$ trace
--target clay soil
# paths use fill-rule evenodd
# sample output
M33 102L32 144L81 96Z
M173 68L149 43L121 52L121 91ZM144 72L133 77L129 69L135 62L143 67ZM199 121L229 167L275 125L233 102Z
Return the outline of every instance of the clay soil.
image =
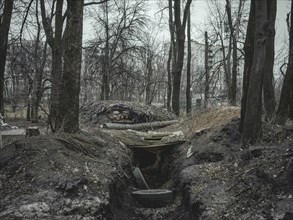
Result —
M164 131L183 131L186 143L174 147L164 153L159 170L152 172L142 169L144 175L151 188L163 188L172 189L175 193L174 203L162 208L144 208L131 196L131 192L138 189L132 173L135 162L132 151L123 143L123 137L117 137L114 132L107 132L94 126L83 125L84 130L74 135L62 134L47 134L44 129L41 136L17 138L5 142L5 147L0 150L0 219L150 219L189 219L234 220L242 219L248 220L255 219L288 220L293 218L293 205L292 201L293 191L293 134L291 126L282 127L274 126L264 122L263 129L263 138L258 145L245 149L241 149L241 136L238 131L240 109L225 107L206 110L180 120L178 124L162 129ZM21 121L17 121L18 127L22 125Z

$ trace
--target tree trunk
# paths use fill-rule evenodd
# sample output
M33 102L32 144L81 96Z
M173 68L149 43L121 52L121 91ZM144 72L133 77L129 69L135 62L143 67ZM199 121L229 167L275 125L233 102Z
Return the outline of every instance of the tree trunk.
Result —
M5 0L4 2L4 6L2 18L0 21L0 55L1 53L0 60L0 112L3 116L4 114L4 79L5 67L7 51L8 43L8 36L10 27L10 23L12 14L14 0Z
M153 74L152 63L152 58L153 60L152 56L151 51L147 51L147 55L146 72L147 76L146 77L146 94L145 101L146 105L151 105L152 101L151 83L152 76Z
M232 63L233 61L232 68L231 86L231 98L230 103L232 106L236 106L237 99L237 69L238 63L237 58L238 60L237 52L238 48L237 47L237 39L234 32L232 39L232 47L233 45L232 54Z
M32 122L38 122L38 111L42 96L42 82L45 64L46 64L47 48L47 43L46 41L44 46L43 53L43 59L40 67L37 68L36 74L34 77L33 89L32 98L33 101L32 106Z
M62 104L60 107L60 114L63 120L62 123L63 132L72 133L79 131L79 104L80 82L81 65L82 57L82 41L83 19L83 0L77 1L71 0L67 0L67 16L66 29L64 35L64 59L63 78L62 83L63 81L62 91L60 95L60 100Z
M231 5L230 0L226 0L226 10L228 17L228 21L230 32L230 43L232 39L232 65L231 84L229 85L227 85L229 89L228 92L229 101L232 106L236 106L237 85L237 35L236 28L234 28L233 23L231 9ZM228 58L229 64L230 62L230 55ZM241 4L240 2L239 10L240 11ZM230 63L228 66L228 67L230 71ZM230 54L230 53L231 52L227 53Z
M175 22L176 40L176 64L175 68L172 69L173 79L173 84L172 105L172 109L175 114L178 115L180 114L180 95L181 77L184 60L184 55L185 33L185 29L190 6L192 0L187 0L184 10L183 19L181 24L181 1L179 0L175 0L174 5L174 18Z
M191 27L190 10L189 12L187 26L187 36L188 42L187 63L187 67L186 92L186 113L189 114L190 114L192 110L192 106L191 89L191 52Z
M223 59L223 65L225 77L225 81L227 90L227 95L229 102L230 100L231 95L230 89L231 91L231 80L230 65L228 61L229 61L230 53L229 51L227 56L225 51L226 50L226 46L224 45L224 41L222 36L219 32L218 35L220 39L221 44L221 48ZM228 50L230 50L229 48ZM227 57L227 60L226 58Z
M274 83L274 76L273 72L274 64L274 59L275 55L274 51L275 33L275 22L276 18L277 2L276 0L267 0L268 8L268 36L266 52L266 60L265 73L263 81L263 90L264 104L264 108L266 116L267 121L272 121L275 111L276 105Z
M209 33L205 32L205 81L204 98L204 108L206 108L208 107L209 91L209 82L210 78L209 73L209 61L208 56L209 58L209 54L208 50L209 52L208 38L208 34Z
M169 56L168 54L167 69L168 74L167 81L168 79L167 88L167 108L170 112L171 110L171 105L172 87L172 81L171 64L171 60L172 62L172 70L175 57L176 56L173 56L175 49L174 44L175 46L174 39L174 32L175 32L174 28L173 17L173 13L172 0L170 0L168 1L169 19L169 25L170 39Z
M291 17L290 21L289 42L289 60L285 76L283 83L281 94L280 101L277 112L277 117L276 122L280 124L285 124L289 116L292 120L293 116L293 100L292 102L293 96L293 91L292 87L293 83L293 28L292 26L293 22L293 18L292 14L293 10L293 0L291 3Z
M59 95L61 90L62 82L62 63L63 43L62 39L63 25L63 17L62 13L63 9L63 0L57 0L55 18L55 33L53 36L53 29L49 21L50 19L46 17L45 11L46 12L44 0L40 0L41 6L42 21L48 43L52 50L52 59L51 82L51 87L50 102L48 123L51 127L52 131L56 131L60 129L62 124L62 119L59 114L60 102L60 97ZM51 19L53 16L51 13Z
M105 30L106 34L105 51L104 50L105 53L103 57L103 62L102 89L101 100L109 100L110 92L110 45L109 40L110 42L109 29L109 16L108 7L108 3L106 0L105 5L104 11L105 21Z
M244 126L244 122L246 107L248 89L251 69L253 61L254 49L254 42L255 32L254 34L255 26L255 0L251 0L251 4L249 18L246 34L246 37L244 47L245 56L244 58L245 64L244 62L243 82L243 86L242 84L243 89L241 103L241 111L240 128L239 128L241 133L243 132Z
M172 86L172 81L171 68L172 52L172 43L170 43L168 56L167 65L167 110L170 111L171 111L171 102Z
M261 128L262 106L262 85L264 73L265 65L266 46L267 36L267 0L257 0L255 3L255 30L254 51L253 62L249 82L245 115L244 122L244 129L242 139L242 145L245 147L249 145L257 142L261 136Z
M171 120L169 121L159 121L143 123L135 124L128 124L110 123L105 123L100 127L110 129L124 130L128 129L135 130L151 130L160 128L168 126L173 124L178 123L178 120Z
M32 93L31 114L31 118L32 122L38 122L38 109L42 94L42 84L43 72L46 61L47 49L47 43L46 41L43 50L42 61L40 65L39 62L40 60L38 56L39 54L40 35L41 27L38 17L38 1L36 1L36 11L37 29L38 29L36 41L35 45L34 58L34 69L33 84Z

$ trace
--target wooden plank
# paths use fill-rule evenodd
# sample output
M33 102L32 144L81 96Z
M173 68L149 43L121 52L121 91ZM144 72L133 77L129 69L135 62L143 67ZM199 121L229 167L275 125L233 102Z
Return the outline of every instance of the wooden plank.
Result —
M183 143L185 141L175 141L173 142L161 143L149 145L141 145L129 146L130 148L139 149L144 149L149 151L153 151L153 152L169 148L170 147L174 147L175 145Z

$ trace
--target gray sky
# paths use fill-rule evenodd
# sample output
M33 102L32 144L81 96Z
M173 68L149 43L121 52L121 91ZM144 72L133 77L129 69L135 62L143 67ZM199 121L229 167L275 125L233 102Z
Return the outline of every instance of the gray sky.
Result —
M290 10L290 2L292 1L286 0L278 0L278 6L276 24L276 36L277 44L283 44L283 41L288 39L288 34L286 24L286 15ZM148 14L153 22L156 23L153 25L157 26L160 25L159 31L160 33L160 38L167 41L169 37L167 21L168 17L167 16L168 14L166 9L163 19L158 25L158 21L161 19L161 14L157 12L160 10L156 0L148 0L149 6ZM194 0L192 4L192 23L197 26L201 26L204 27L208 22L208 16L209 16L207 0ZM87 19L84 26L84 40L92 39L94 37L92 25L92 22ZM194 29L192 38L196 40L201 41L198 33Z

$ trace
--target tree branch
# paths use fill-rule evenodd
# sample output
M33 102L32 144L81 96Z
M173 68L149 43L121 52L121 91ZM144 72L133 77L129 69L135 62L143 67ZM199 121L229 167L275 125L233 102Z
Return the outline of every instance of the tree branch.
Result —
M28 16L30 9L31 6L34 0L31 0L27 8L24 19L22 23L21 29L20 32L20 43L22 40L22 35L25 23L26 23L26 20Z
M99 2L94 2L84 3L84 7L87 6L93 5L97 5L102 4L110 0L103 0Z

